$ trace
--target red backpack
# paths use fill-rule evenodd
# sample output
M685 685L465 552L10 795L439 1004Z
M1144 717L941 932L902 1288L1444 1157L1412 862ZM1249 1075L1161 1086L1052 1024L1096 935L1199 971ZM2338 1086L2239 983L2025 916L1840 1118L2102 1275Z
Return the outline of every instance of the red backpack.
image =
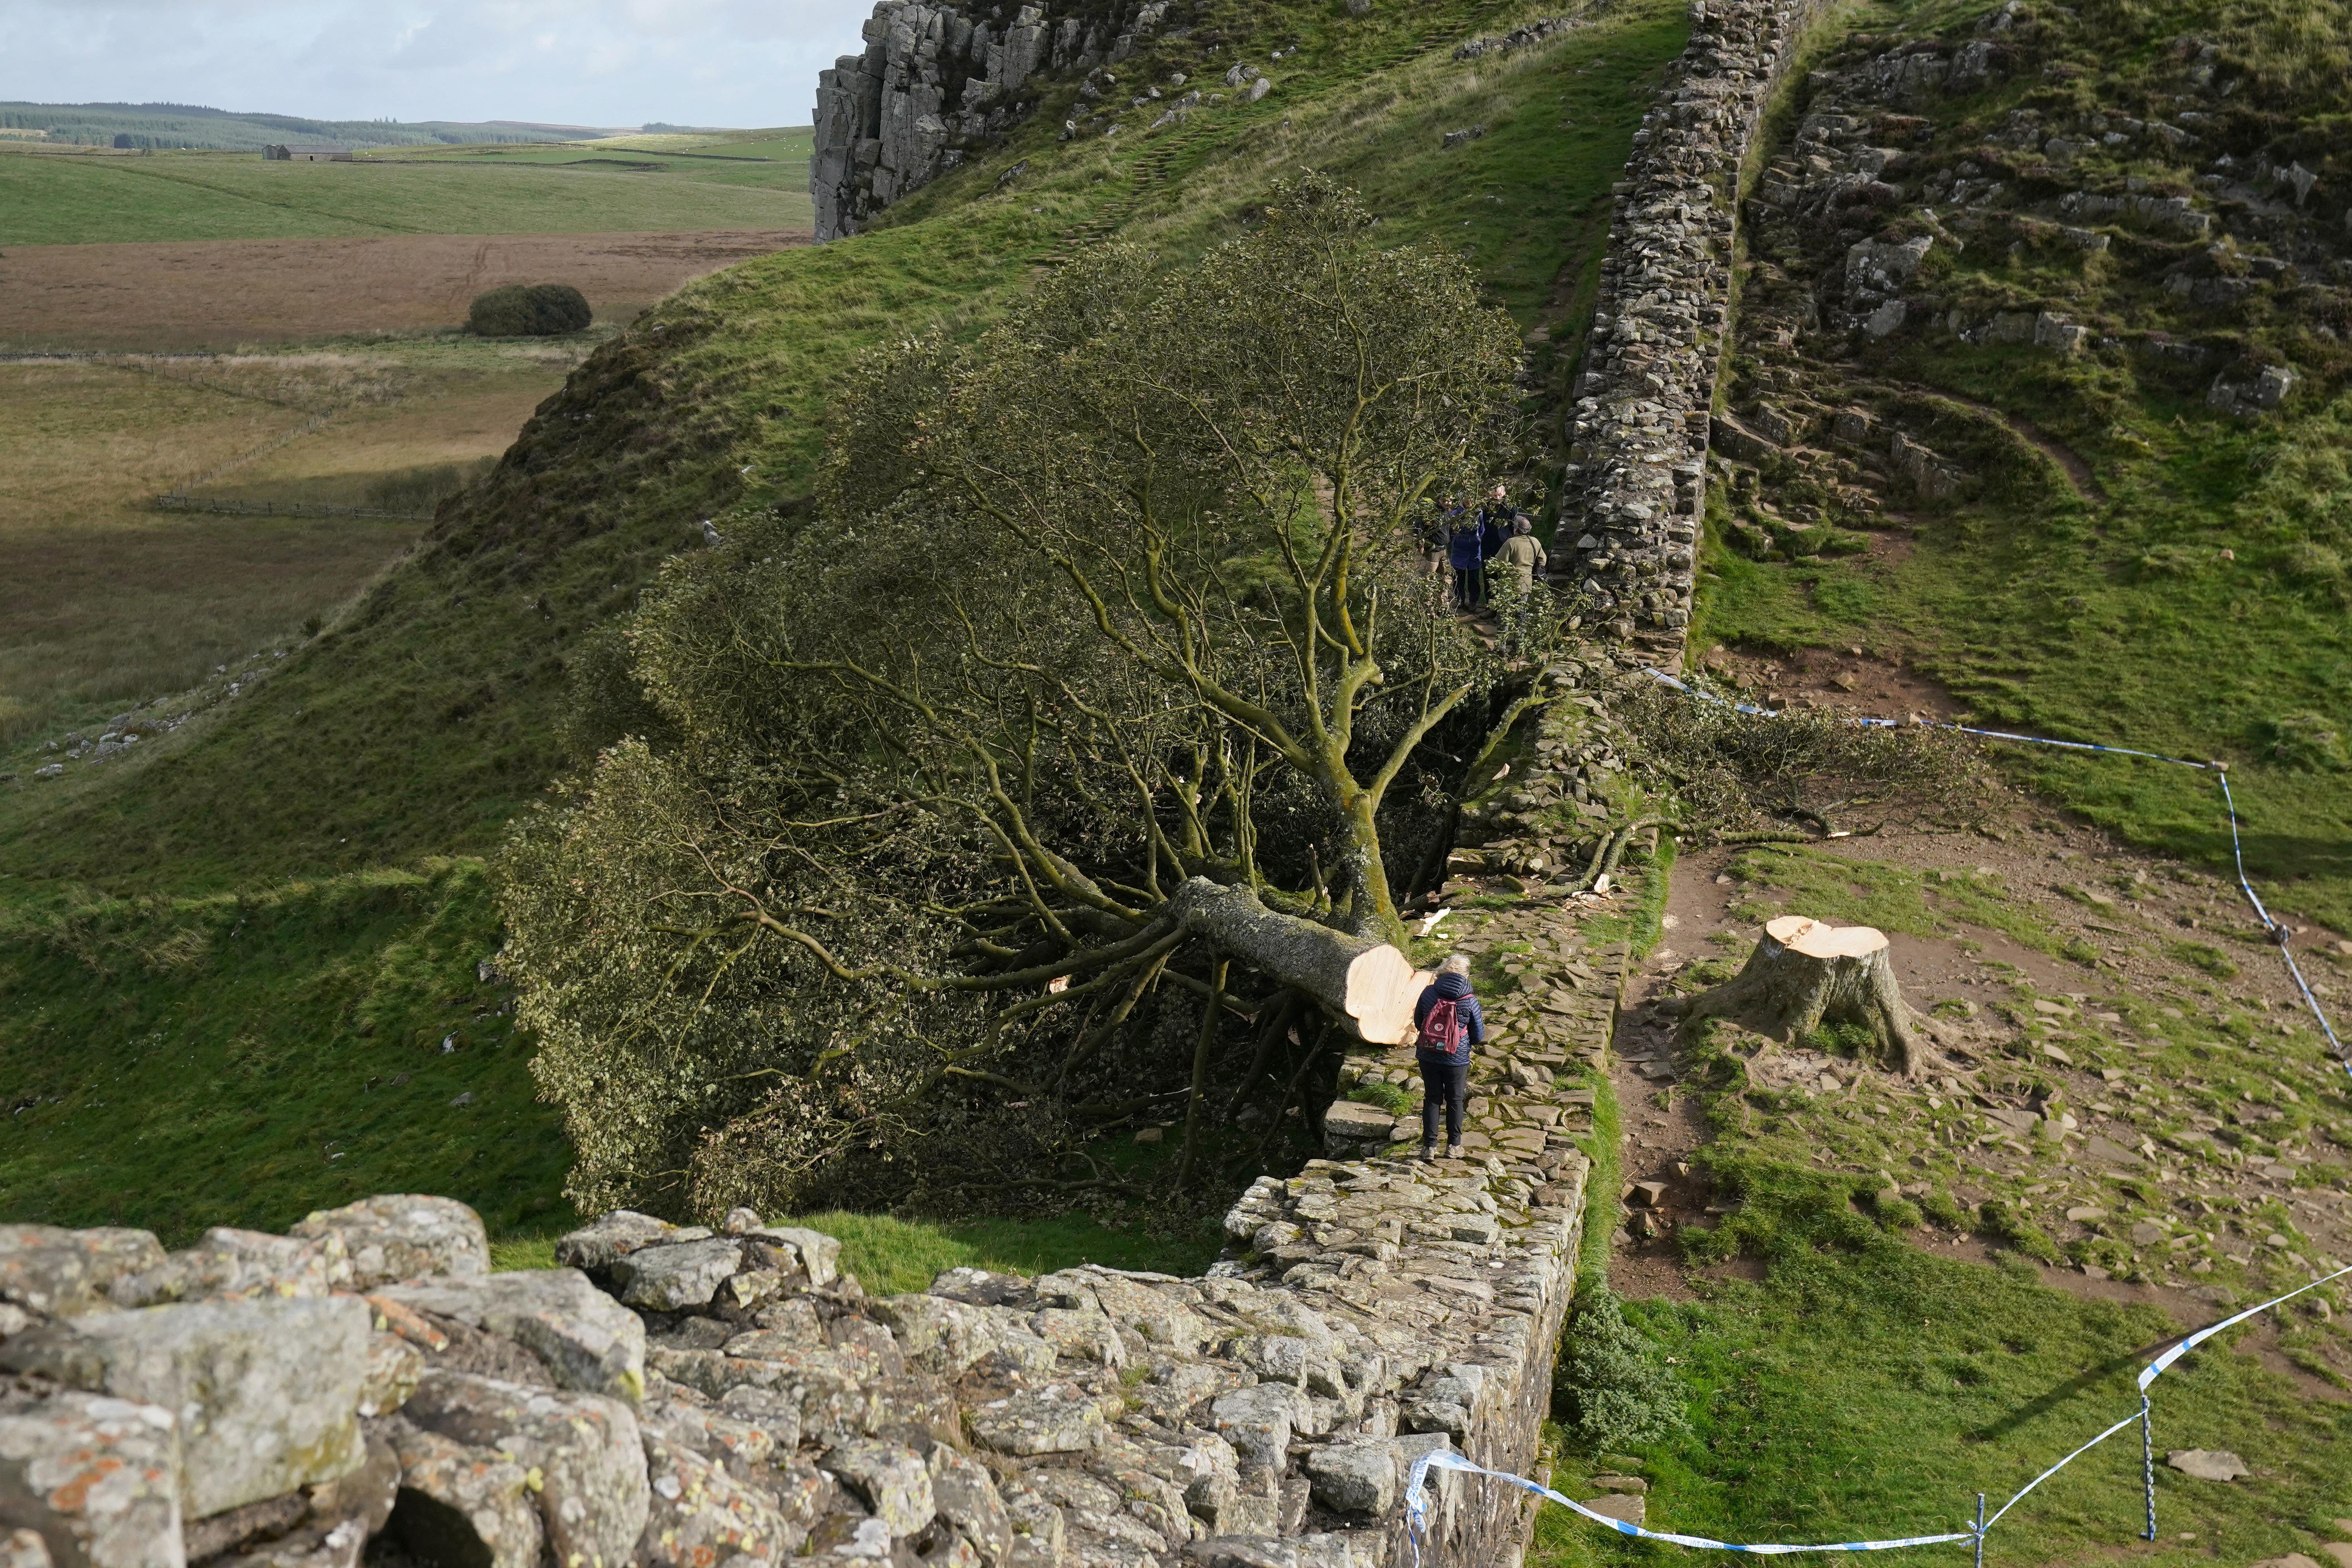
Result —
M1419 1052L1442 1054L1450 1057L1460 1050L1466 1035L1466 1026L1460 1021L1455 999L1441 998L1433 1003L1420 1029L1415 1047Z

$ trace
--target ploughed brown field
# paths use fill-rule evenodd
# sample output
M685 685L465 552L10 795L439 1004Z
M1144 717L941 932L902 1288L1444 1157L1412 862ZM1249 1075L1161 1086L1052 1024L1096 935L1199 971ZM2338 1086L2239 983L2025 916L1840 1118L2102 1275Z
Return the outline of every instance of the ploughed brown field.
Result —
M810 242L805 229L643 234L374 237L11 247L0 255L0 348L166 351L288 342L348 333L396 331L457 326L474 295L501 284L561 281L581 288L602 321L625 320L692 279L768 252Z

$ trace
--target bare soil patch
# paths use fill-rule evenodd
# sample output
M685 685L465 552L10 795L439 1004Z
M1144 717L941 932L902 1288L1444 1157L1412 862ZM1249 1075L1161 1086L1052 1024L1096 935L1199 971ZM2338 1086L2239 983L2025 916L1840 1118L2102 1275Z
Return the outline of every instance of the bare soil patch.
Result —
M499 284L561 281L581 288L602 320L630 316L698 276L811 240L804 230L595 235L420 236L19 247L0 255L0 347L20 352L51 349L188 349L456 327L474 295Z

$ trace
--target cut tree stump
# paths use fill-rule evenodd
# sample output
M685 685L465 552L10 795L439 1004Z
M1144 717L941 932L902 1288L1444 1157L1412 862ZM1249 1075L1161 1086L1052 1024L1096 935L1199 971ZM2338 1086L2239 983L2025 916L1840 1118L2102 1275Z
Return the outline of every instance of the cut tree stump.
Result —
M1725 1017L1783 1043L1826 1024L1854 1024L1869 1030L1890 1063L1907 1077L1921 1077L1940 1060L1932 1047L1932 1027L1903 997L1890 962L1888 938L1869 927L1841 928L1793 914L1771 920L1740 973L1726 984L1667 1008L1680 1015L1684 1032L1709 1017Z

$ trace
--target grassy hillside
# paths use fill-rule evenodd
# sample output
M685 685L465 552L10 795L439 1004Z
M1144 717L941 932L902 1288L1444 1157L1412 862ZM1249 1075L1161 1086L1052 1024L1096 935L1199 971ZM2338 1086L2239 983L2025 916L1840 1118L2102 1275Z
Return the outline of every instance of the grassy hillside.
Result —
M1705 1281L1700 1300L1637 1303L1631 1313L1668 1363L1693 1415L1689 1432L1632 1455L1569 1458L1553 1483L1572 1497L1592 1497L1586 1475L1628 1464L1649 1480L1648 1526L1734 1542L1835 1542L1962 1531L1982 1489L1996 1509L2040 1470L2138 1405L2131 1379L2155 1346L2181 1331L2156 1307L2077 1299L2043 1287L2021 1258L2001 1268L1928 1256L1854 1213L1838 1184L1786 1177L1749 1189L1745 1221L1762 1240L1763 1279ZM1987 1537L1985 1562L2003 1565L2078 1561L2120 1552L2156 1564L2256 1562L2339 1536L2347 1484L2347 1405L2318 1399L2225 1343L2192 1354L2155 1387L2158 1542L2142 1542L2142 1448L2128 1430L2061 1473ZM1549 1506L1539 1514L1528 1562L1549 1568L1651 1563L1657 1552ZM2232 1486L2193 1480L2162 1466L2164 1452L2194 1446L2240 1454L2260 1478ZM1968 1543L1885 1553L1887 1562L1934 1566L1965 1562Z
M14 1218L72 1224L134 1224L182 1241L214 1223L282 1228L312 1208L391 1189L445 1192L471 1202L501 1234L548 1227L570 1213L553 1194L568 1157L552 1113L533 1101L527 1046L510 1029L508 993L477 968L498 947L498 918L479 861L432 861L413 871L382 871L199 900L79 900L52 920L0 925L0 1044L12 1110L0 1156L6 1212Z
M306 618L345 599L423 531L419 518L271 517L157 512L150 501L158 492L190 489L206 498L314 503L427 513L433 489L501 452L511 431L588 351L586 342L519 345L456 338L371 345L357 352L166 360L139 356L0 365L0 746L47 741L153 696L199 685L216 667L264 647L286 647Z
M520 156L490 150L461 155L425 153L341 163L269 163L252 153L168 153L147 156L0 149L0 246L425 234L584 233L805 228L811 221L804 153L754 163L576 150Z
M2039 13L2006 42L2018 62L1978 89L1880 106L1867 132L1900 145L1858 217L1751 223L1744 329L1727 393L1734 410L1864 408L1880 434L1842 444L1818 417L1802 450L1764 462L1753 493L1725 487L1696 637L1768 651L1858 645L1929 673L1994 725L2231 763L2250 868L2287 910L2352 931L2351 629L2347 629L2343 448L2352 416L2341 198L2317 187L2305 203L2275 174L2299 159L2341 180L2340 88L2323 7L2201 8L2157 21L2141 7L2112 4ZM2187 770L2034 751L2012 759L2022 777L2128 840L2210 865L2231 850L2213 779ZM1830 331L1781 345L1801 288L1833 311L1849 241L1918 236L1933 244L1908 292L1927 303L1883 342ZM1903 36L1946 51L1979 35L1969 17L1858 38L1792 106L1787 129ZM1919 495L1885 463L1884 432L1899 427L1944 454L1964 480L1948 498ZM2215 222L2204 235L2074 205L2083 200L2195 199ZM2216 383L2252 380L2264 365L2294 367L2294 390L2273 412L2237 414L2211 405ZM2074 353L2031 341L2044 313L2094 334ZM1783 141L1759 189L1797 179L1802 156ZM1986 325L1999 311L2026 324L2025 341L1997 342ZM1811 521L1808 542L1788 545L1790 521Z
M701 521L804 494L829 386L867 344L935 322L971 332L1033 276L1033 262L1124 223L1173 252L1230 233L1274 179L1307 162L1325 163L1364 185L1402 239L1440 235L1472 247L1525 324L1572 341L1602 236L1607 197L1659 69L1682 47L1684 9L1674 0L1631 0L1566 37L1496 60L1452 62L1454 41L1510 26L1538 9L1459 0L1343 26L1308 6L1258 7L1227 25L1253 58L1297 42L1275 94L1157 139L1133 133L1058 144L1055 104L997 153L854 242L771 256L691 285L595 354L529 424L496 473L446 509L413 554L285 658L222 672L205 717L68 784L0 786L0 903L16 911L0 950L105 1040L93 1049L123 1074L108 1088L109 1109L166 1124L218 1069L173 1056L175 1009L206 1007L224 1022L288 1016L322 968L352 979L415 928L453 929L474 918L472 882L425 877L405 923L348 932L232 994L155 984L151 1009L110 1015L93 996L104 987L56 958L56 924L90 900L277 898L287 885L337 887L496 846L505 822L587 746L640 720L623 696L566 721L570 692L608 661L599 638L669 554L698 546ZM38 1205L56 1217L179 1215L142 1182L125 1192L45 1176L28 1161L0 1180L0 1213ZM320 1123L243 1123L232 1158L299 1171L313 1158ZM358 175L628 181L636 175L415 167L335 169ZM370 1169L381 1186L457 1182L429 1155L405 1178L390 1123ZM47 1060L55 1036L0 1023L0 1077ZM400 1114L437 1138L450 1097L419 1098ZM34 735L0 763L24 776L42 756ZM1486 137L1446 152L1440 132L1482 121ZM499 1210L519 1225L533 1165ZM1173 55L1137 68L1200 70L1200 58ZM231 950L209 945L191 963L208 973ZM1028 171L999 188L997 175L1025 159Z

